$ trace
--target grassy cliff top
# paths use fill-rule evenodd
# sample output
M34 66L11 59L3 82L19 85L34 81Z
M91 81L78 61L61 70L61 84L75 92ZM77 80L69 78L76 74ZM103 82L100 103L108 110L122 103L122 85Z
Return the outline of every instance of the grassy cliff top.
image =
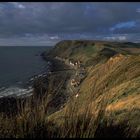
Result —
M81 60L84 64L88 66L90 65L94 65L100 62L104 62L105 61L116 54L120 53L126 55L133 55L131 54L138 55L140 52L140 45L139 43L123 42L122 43L118 42L99 41L85 40L63 40L56 44L54 48L50 51L49 55L54 56L58 56L67 59L67 58L70 59Z
M79 97L72 99L71 103L67 103L65 108L57 112L50 116L50 120L54 120L58 124L63 122L62 119L65 115L65 109L74 107L76 111L75 114L80 114L85 111L85 109L89 108L90 112L96 116L97 112L96 111L99 106L104 110L104 118L107 118L108 122L115 126L125 122L129 124L130 130L126 129L130 135L137 135L140 131L140 120L138 119L140 116L140 43L122 42L121 43L117 42L95 41L76 40L72 41L68 40L66 41L62 41L56 44L54 48L50 53L51 56L57 56L68 59L72 58L76 60L81 60L87 67L88 74L87 76L80 86Z

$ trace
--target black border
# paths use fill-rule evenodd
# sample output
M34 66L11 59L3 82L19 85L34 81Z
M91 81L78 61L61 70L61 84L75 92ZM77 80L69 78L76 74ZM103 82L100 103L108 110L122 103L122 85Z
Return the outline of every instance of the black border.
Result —
M140 0L139 1L137 0L0 0L0 2L140 2Z

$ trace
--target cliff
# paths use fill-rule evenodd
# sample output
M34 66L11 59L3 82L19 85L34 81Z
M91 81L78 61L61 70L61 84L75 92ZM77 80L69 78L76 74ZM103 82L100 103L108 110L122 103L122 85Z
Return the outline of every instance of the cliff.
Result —
M140 119L139 121L140 113L140 54L140 48L139 44L133 43L106 42L102 41L83 41L76 40L72 41L62 41L58 43L48 55L55 57L57 56L66 59L81 60L86 68L87 72L87 76L79 86L78 97L74 96L71 100L71 104L67 103L64 109L51 115L49 118L50 121L54 121L59 125L64 125L64 120L62 119L62 115L65 119L65 110L74 106L76 106L76 114L84 113L85 109L90 106L90 111L93 116L97 116L98 109L97 108L103 104L102 108L104 111L104 120L108 125L108 129L111 128L117 127L117 132L107 131L107 128L102 125L98 128L102 130L104 136L112 135L113 136L118 135L122 135L121 134L133 137L134 136L138 136L140 133ZM119 126L124 126L124 132L119 132ZM102 135L100 134L97 133L97 137ZM133 50L137 49L137 51ZM61 119L59 118L61 115Z
M121 43L117 42L96 41L88 40L65 40L56 44L52 50L48 53L44 52L42 55L44 59L52 62L53 69L48 77L43 79L38 79L34 84L35 92L33 97L24 101L19 101L11 98L9 104L9 99L0 100L0 106L7 105L1 109L0 122L0 137L3 138L7 137L18 138L52 138L56 137L67 138L84 138L107 137L140 137L140 63L140 44L128 42ZM5 112L5 108L8 113L5 117L1 112ZM14 112L10 109L17 109L20 113ZM70 84L77 79L77 84ZM82 76L81 81L77 78ZM13 108L9 108L13 103ZM11 111L15 115L11 116ZM47 81L47 89L45 84ZM18 107L14 105L18 103Z

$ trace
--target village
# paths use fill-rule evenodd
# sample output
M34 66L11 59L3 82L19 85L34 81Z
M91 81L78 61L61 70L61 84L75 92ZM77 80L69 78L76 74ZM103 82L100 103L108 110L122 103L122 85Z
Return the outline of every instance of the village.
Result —
M80 60L67 59L58 57L57 55L55 58L56 59L62 61L67 65L68 65L73 69L75 69L75 73L71 78L69 84L69 86L72 91L73 92L77 95L75 95L76 99L79 95L78 92L79 88L77 87L79 87L81 83L84 79L86 76L86 70L84 66Z

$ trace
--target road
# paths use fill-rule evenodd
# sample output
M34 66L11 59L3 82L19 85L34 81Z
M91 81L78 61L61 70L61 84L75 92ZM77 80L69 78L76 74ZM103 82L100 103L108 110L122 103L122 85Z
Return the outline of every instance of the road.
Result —
M66 91L68 94L68 98L70 98L74 96L76 96L76 95L80 89L80 85L77 87L75 87L71 86L71 81L74 77L75 79L76 72L82 69L82 68L77 69L77 68L74 67L63 61L62 62L66 63L64 64L70 67L69 68L64 70L62 70L56 71L51 73L55 74L60 73L69 72L71 76L70 76L69 80L66 81ZM62 60L58 60L60 61Z

